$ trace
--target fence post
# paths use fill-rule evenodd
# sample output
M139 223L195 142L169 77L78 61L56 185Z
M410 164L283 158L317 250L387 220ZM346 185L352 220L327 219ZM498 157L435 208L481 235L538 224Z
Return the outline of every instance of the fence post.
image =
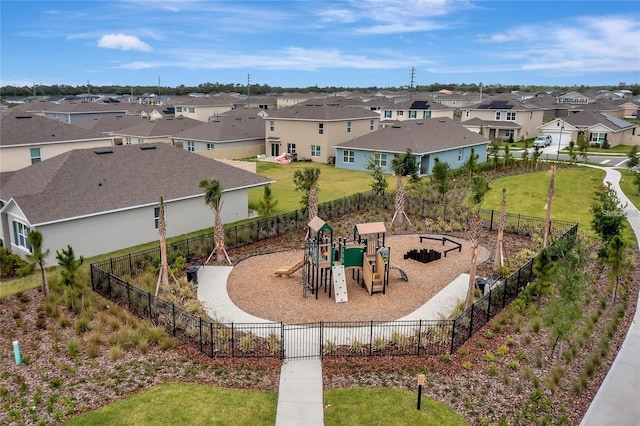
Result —
M521 214L518 214L517 225L516 231L516 235L519 235L520 222Z
M130 285L128 281L126 282L127 298L127 308L130 312Z
M200 352L203 352L203 347L202 330L202 319L201 317L197 317L199 318L199 332L200 348Z
M129 258L130 274L132 276L134 275L132 261L131 253L130 252L128 256Z
M370 323L370 330L369 349L369 356L373 355L372 354L372 350L373 332L373 320L371 320Z
M211 355L210 355L212 359L214 356L214 341L213 326L213 322L211 321L209 321L210 336L211 348L211 352L210 350Z
M417 354L418 355L420 355L420 349L422 336L421 332L422 332L421 328L422 326L422 319L419 320L418 335Z
M280 356L281 360L284 360L285 358L285 340L284 325L282 321L280 324L281 344L281 352Z
M113 269L114 267L113 262L113 258L111 258L110 261L110 273L113 274Z
M451 335L451 341L450 352L448 353L452 354L454 350L455 331L456 318L455 320L452 320Z
M475 303L473 303L471 307L470 316L469 329L469 333L467 339L467 340L470 339L473 333L473 316L475 307Z
M489 292L488 297L488 301L487 318L487 322L489 322L490 318L491 307L492 291L494 290L490 289Z
M148 307L149 319L153 318L152 317L152 296L150 292L147 292L148 296Z
M490 223L489 227L489 231L492 231L493 229L494 212L493 208L491 211Z
M108 289L109 299L112 300L112 291L111 278L112 274L110 272L108 275L107 273L107 277Z
M320 336L319 341L319 350L320 358L322 361L324 354L322 349L323 335L323 321L320 321L319 326L320 330L319 335Z
M231 323L231 334L232 332L231 339L232 353L232 357L235 357L235 336L234 327L234 323Z

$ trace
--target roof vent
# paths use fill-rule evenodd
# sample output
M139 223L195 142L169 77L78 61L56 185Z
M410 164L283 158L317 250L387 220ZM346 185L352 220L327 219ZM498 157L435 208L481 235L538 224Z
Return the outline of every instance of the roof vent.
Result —
M398 124L395 124L391 127L394 128L400 128L402 127Z
M423 125L423 122L418 122L415 124L419 125Z
M98 149L94 151L95 153L99 155L106 154L112 154L113 152L113 150L109 148L101 148L103 149Z
M147 145L143 144L139 146L140 150L155 150L156 148L156 146L154 145Z
M440 119L439 122L443 123L446 121L444 119Z
M33 117L30 115L16 115L15 118L18 119L29 119Z

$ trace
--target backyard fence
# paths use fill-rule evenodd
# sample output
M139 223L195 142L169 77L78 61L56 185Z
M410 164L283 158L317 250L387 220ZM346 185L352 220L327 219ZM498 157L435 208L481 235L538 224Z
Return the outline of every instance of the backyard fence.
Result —
M127 279L151 267L158 268L160 260L159 247L91 264L91 281L93 290L141 318L147 319L184 343L212 357L270 357L286 359L362 356L417 355L432 355L452 353L510 303L534 279L533 268L534 258L507 277L496 282L481 298L454 320L323 322L300 324L286 324L274 322L254 323L222 323L194 315L129 283ZM225 232L229 246L235 248L304 228L308 221L304 211L298 211L228 228ZM322 204L319 209L319 217L334 218L373 205L382 207L393 205L392 197L364 193ZM167 245L169 260L182 256L188 261L206 257L213 248L213 233ZM541 230L545 220L539 218L507 214L505 231L521 235L533 235ZM407 211L425 218L430 214L446 216L448 212L455 212L460 207L430 203L423 200L409 199ZM553 220L552 228L554 240L548 249L564 244L570 246L577 235L578 224ZM499 212L481 211L484 225L489 230L495 229Z

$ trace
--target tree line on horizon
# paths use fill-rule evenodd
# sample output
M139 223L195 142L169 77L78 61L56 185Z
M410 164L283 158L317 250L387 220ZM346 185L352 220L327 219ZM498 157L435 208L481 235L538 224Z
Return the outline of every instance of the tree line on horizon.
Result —
M593 90L613 90L626 89L631 91L633 96L640 94L640 84L629 85L622 82L617 85L607 86L592 86L584 85L562 86L527 85L506 85L496 84L482 85L478 84L434 83L427 85L417 85L414 89L406 86L394 87L381 87L377 86L363 87L310 86L306 87L289 87L271 86L267 84L259 84L243 85L236 83L213 83L208 82L193 86L180 85L175 87L165 86L140 86L102 85L104 86L80 85L76 86L64 85L4 86L0 87L0 97L25 96L70 96L89 93L139 96L147 94L179 96L194 93L238 93L254 95L262 95L287 92L292 93L304 93L308 92L325 93L333 93L343 91L373 92L381 90L390 91L434 92L445 90L479 93L481 89L485 94L502 93L515 91L538 92L552 92L559 93L573 91L580 93Z

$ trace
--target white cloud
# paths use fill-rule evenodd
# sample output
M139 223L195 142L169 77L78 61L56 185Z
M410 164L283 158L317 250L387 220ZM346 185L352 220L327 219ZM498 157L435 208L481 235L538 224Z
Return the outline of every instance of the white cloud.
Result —
M134 36L121 33L116 34L106 34L101 37L98 42L98 46L104 48L124 50L134 50L147 52L152 50L151 46Z

